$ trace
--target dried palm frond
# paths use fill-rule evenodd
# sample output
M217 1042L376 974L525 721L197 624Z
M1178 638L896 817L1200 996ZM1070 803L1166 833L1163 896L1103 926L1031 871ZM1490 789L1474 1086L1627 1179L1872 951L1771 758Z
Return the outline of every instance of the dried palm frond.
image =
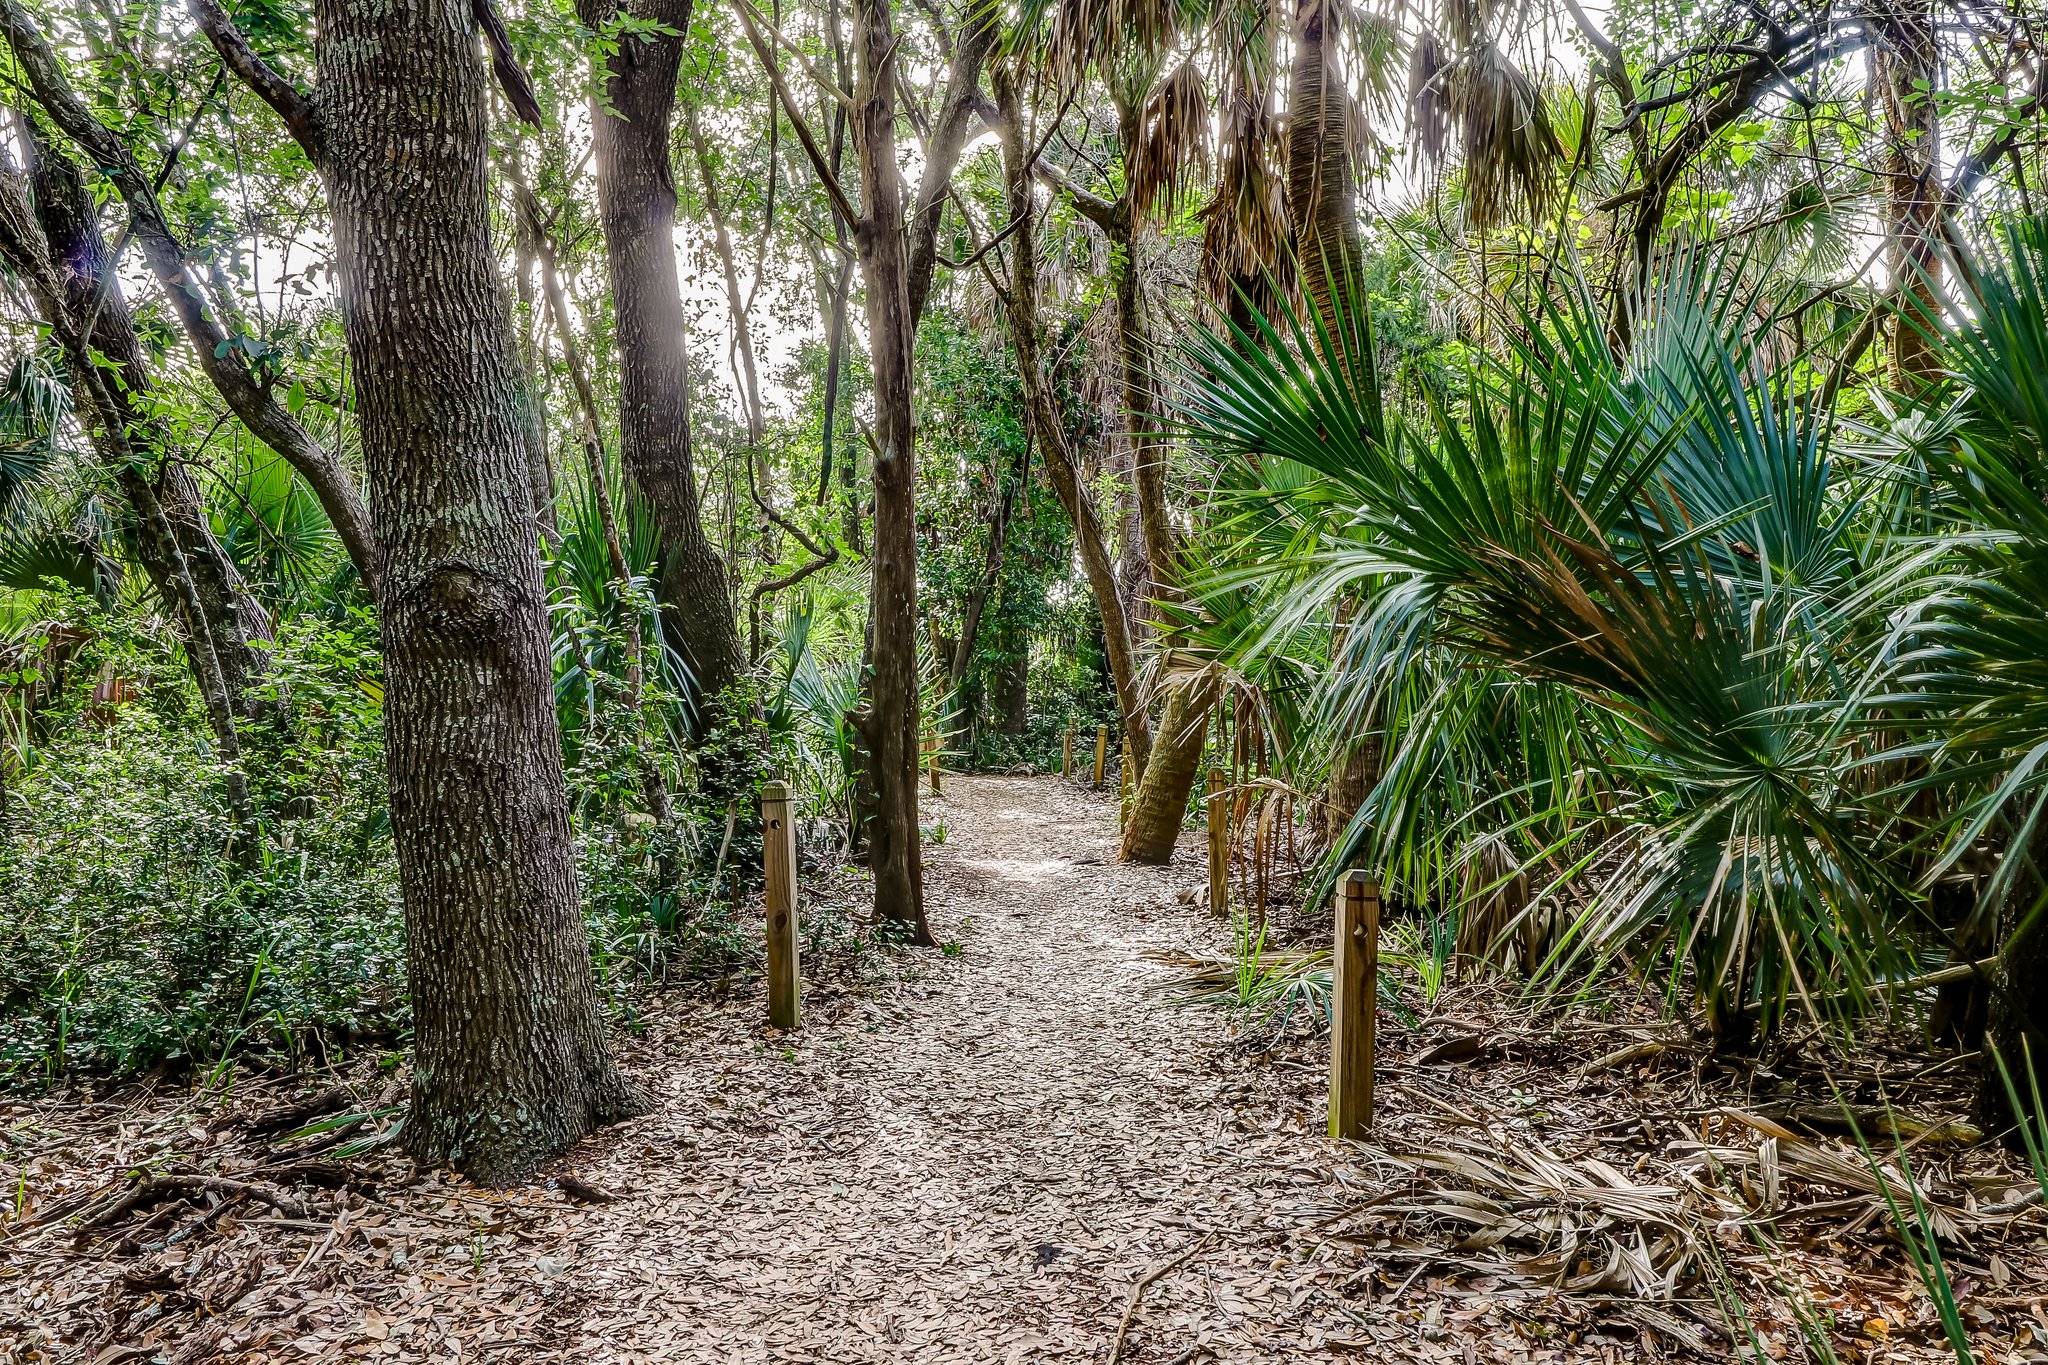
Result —
M1355 1214L1378 1228L1332 1234L1333 1240L1372 1242L1383 1254L1418 1256L1463 1266L1480 1274L1536 1282L1569 1292L1626 1294L1655 1301L1670 1301L1697 1270L1712 1225L1747 1212L1738 1202L1708 1188L1658 1183L1638 1184L1596 1157L1568 1159L1525 1137L1491 1129L1483 1135L1446 1137L1434 1148L1362 1146L1358 1157L1387 1175L1389 1190ZM1390 1230L1397 1235L1389 1247L1377 1246Z
M1540 88L1491 41L1453 51L1432 33L1425 32L1415 45L1411 61L1409 91L1412 125L1418 146L1428 160L1443 166L1455 132L1458 160L1465 173L1464 205L1467 222L1483 232L1507 222L1518 210L1537 218L1548 210L1554 191L1554 173L1564 154Z
M1209 204L1202 210L1204 274L1212 299L1228 307L1236 289L1257 289L1265 280L1278 278L1288 262L1289 223L1284 178L1277 158L1276 120L1261 93L1234 85L1220 112L1217 184Z
M1179 63L1156 87L1142 110L1134 152L1128 170L1129 192L1134 212L1147 218L1162 198L1170 204L1180 203L1196 172L1206 173L1210 164L1210 111L1206 88L1200 70L1191 59Z
M1520 207L1536 218L1545 212L1552 194L1554 169L1563 154L1539 88L1509 60L1498 45L1482 44L1459 63L1452 85L1452 104L1461 135L1468 220L1481 231L1502 224Z
M1433 31L1424 30L1415 43L1410 57L1409 96L1411 125L1419 149L1429 161L1439 164L1444 160L1452 117L1447 74L1452 66L1452 56Z

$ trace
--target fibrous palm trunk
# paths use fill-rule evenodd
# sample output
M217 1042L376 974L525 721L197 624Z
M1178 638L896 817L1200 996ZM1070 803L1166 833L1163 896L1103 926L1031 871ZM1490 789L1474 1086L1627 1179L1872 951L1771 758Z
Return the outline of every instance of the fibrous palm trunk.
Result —
M1940 362L1926 333L1935 315L1941 261L1936 249L1943 206L1940 153L1941 128L1936 94L1941 71L1930 0L1882 0L1871 8L1870 19L1885 39L1870 60L1884 115L1884 221L1891 288L1899 306L1892 333L1892 383L1904 392L1918 392L1940 371Z
M493 1183L518 1179L597 1125L635 1113L644 1103L609 1055L580 908L554 701L544 581L530 503L528 443L506 304L496 275L486 180L486 82L468 0L377 6L317 0L317 59L345 333L353 366L373 519L385 557L386 746L392 820L405 913L416 1076L404 1140L413 1153Z

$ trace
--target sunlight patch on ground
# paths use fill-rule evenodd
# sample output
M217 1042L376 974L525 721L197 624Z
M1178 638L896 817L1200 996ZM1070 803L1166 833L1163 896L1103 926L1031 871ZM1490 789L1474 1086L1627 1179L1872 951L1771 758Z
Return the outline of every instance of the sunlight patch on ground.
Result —
M1014 882L1035 883L1062 875L1071 868L1071 864L1063 859L1028 860L1014 859L976 859L962 861L961 866L985 871L996 877Z

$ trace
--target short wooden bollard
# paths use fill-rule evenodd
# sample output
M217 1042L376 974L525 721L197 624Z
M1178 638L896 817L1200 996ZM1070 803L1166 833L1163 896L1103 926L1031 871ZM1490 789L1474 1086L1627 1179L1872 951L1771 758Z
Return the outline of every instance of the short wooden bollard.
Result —
M761 804L763 827L769 1014L770 1024L783 1029L796 1029L800 1023L800 987L798 971L798 932L795 841L789 790L783 782L768 782L762 788Z
M1073 758L1075 731L1070 723L1065 732L1063 740L1062 779L1070 779L1073 775Z
M1352 870L1339 879L1333 896L1335 913L1331 1007L1331 1071L1329 1093L1329 1132L1333 1140L1363 1139L1373 1124L1380 888L1365 872Z
M1228 802L1226 792L1226 775L1221 768L1213 768L1208 772L1206 796L1207 837L1210 908L1215 915L1224 916L1228 914Z
M942 782L940 760L940 741L937 733L927 735L924 742L930 791L934 794L942 794Z
M1093 787L1099 789L1103 786L1105 773L1107 750L1107 726L1098 726L1096 741Z

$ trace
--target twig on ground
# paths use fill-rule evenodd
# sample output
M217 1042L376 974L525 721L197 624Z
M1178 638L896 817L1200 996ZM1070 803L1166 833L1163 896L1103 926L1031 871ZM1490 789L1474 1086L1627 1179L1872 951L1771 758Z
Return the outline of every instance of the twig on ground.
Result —
M1212 1233L1199 1239L1174 1257L1153 1267L1133 1284L1128 1302L1119 1324L1106 1365L1117 1365L1128 1333L1145 1290L1154 1282L1187 1262L1214 1242L1215 1237Z

